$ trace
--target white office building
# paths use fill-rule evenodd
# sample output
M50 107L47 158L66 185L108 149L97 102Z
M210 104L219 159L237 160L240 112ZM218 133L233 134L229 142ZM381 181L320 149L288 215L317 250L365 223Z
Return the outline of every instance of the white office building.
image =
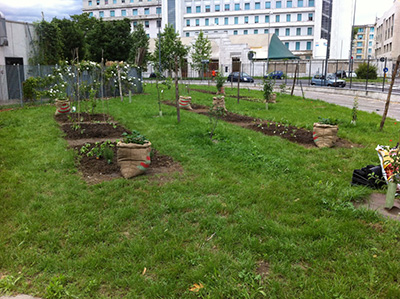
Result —
M270 33L275 33L280 39L294 54L303 58L312 58L318 41L331 39L330 58L335 59L349 59L352 28L353 0L225 0L162 0L163 12L163 23L173 24L182 37L196 36L202 29L205 34L251 35Z
M157 36L159 26L161 26L161 0L83 0L83 12L88 14L93 17L100 18L106 21L113 20L120 20L127 18L131 20L132 30L139 22L143 24L147 35L151 38L156 38Z

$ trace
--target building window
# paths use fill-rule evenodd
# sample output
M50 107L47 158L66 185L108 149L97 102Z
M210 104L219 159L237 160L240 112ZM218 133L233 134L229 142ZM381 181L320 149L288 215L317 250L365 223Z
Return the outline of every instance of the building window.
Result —
M372 27L371 29L370 27L370 32L374 32L374 27Z
M373 39L374 37L373 33L372 35L371 33L369 36L369 39Z
M289 42L285 42L285 46L286 46L288 50L289 48Z
M130 3L133 3L135 1L131 0L130 1ZM107 0L106 0L107 2L109 1Z
M243 34L246 35L248 34L248 30L244 30Z
M230 24L228 22L228 17L225 17L224 20L224 24L226 25Z
M264 29L264 34L269 34L269 29Z
M149 21L145 21L145 28L149 28Z
M255 9L260 9L261 7L260 2L256 2L255 5Z
M240 9L240 5L241 4L237 3L235 5L235 11L241 10Z
M362 47L362 44L364 43L360 42L357 42L357 47Z
M355 53L360 54L362 53L362 49L357 49L357 52Z
M113 17L115 17L115 11L113 10L110 11L110 16Z
M133 23L133 27L136 28L137 26L137 21L134 21Z
M298 7L303 7L303 0L298 0Z
M238 24L238 17L235 17L234 20L234 24Z
M190 19L186 20L186 26L189 27L190 27L190 20L188 20Z
M296 51L300 50L300 42L296 42L295 46L295 50L298 50Z
M236 30L234 30L233 33L234 35L238 35L238 31Z
M126 0L121 0L121 4L122 2L124 5L125 1Z
M287 2L287 8L292 8L292 2L293 1L289 0Z
M250 3L245 3L245 10L250 10Z
M215 11L218 12L220 11L220 5L215 5Z
M311 42L307 42L306 48L307 50L311 50Z
M258 29L255 29L254 32L254 34L258 34Z
M309 21L313 21L313 13L309 13L308 15L308 19Z
M302 14L297 14L297 21L302 21Z
M313 34L312 31L313 33L312 27L308 27L310 28L307 28L307 35L312 35Z
M157 28L161 28L161 19L157 19Z
M196 19L195 22L196 26L199 26L199 19Z
M93 17L93 12L90 12L89 15L89 17Z
M248 24L248 16L245 16L244 21L245 24Z
M278 37L279 35L279 29L275 29L275 33Z
M113 4L117 4L117 0L113 0ZM98 2L100 2L99 0Z
M229 11L230 9L230 4L225 4L224 9L225 11Z
M265 23L269 23L270 22L270 18L269 15L266 15L265 18Z
M156 14L161 14L161 7L157 7L156 10Z
M296 28L296 35L299 36L301 35L301 28Z
M217 25L219 25L219 18L215 18L214 20L214 24Z
M100 5L100 0L96 0L96 4L99 5Z
M205 26L209 26L209 20L207 17L205 20Z
M254 18L254 22L257 23L259 23L259 16L255 16Z
M90 0L88 2L88 6L92 6L92 1Z
M126 16L126 10L122 10L121 13L122 16Z
M138 10L137 9L133 9L132 12L132 13L134 16L138 15Z
M372 44L372 41L369 41L369 45L371 48Z
M271 2L269 1L268 0L265 4L265 8L268 9L272 8L271 7Z
M186 32L186 37L189 37L190 35L190 33L188 32Z
M206 5L205 7L205 11L208 12L210 12L211 8L210 10L210 5Z
M309 7L314 7L315 5L315 1L313 0L309 0Z
M288 14L286 16L286 21L289 22L291 21L291 16L292 15Z
M363 35L358 35L358 39L363 39Z
M357 55L356 58L357 59L361 59L363 57L361 55Z
M147 15L149 15L149 8L145 8L144 10L144 14Z
M285 35L287 36L290 36L290 30L288 27L285 31Z
M187 14L192 13L192 7L186 7L186 13L189 13Z
M370 47L368 50L369 55L371 52L372 54L372 49Z
M108 5L108 0L105 0L105 5Z
M280 1L276 1L276 8L281 8L282 6L282 2Z
M359 28L358 31L360 33L364 32L364 28Z
M196 6L196 13L200 13L201 11L201 6Z
M276 15L275 21L278 23L279 21L280 23L280 15Z

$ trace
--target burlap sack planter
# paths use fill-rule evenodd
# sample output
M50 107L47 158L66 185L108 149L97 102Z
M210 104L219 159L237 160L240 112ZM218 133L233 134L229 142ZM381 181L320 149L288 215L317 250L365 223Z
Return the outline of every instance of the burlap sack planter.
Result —
M217 97L213 97L213 108L214 110L218 110L218 108L222 108L224 112L228 112L227 111L225 104L225 97L223 96L219 96Z
M332 147L336 142L338 138L337 135L338 130L338 126L336 125L323 124L319 123L314 123L313 130L313 136L314 142L319 148L328 147Z
M64 114L69 113L71 109L69 100L57 100L57 99L55 100L56 110L55 115Z
M179 107L182 109L192 110L192 107L190 106L191 100L192 99L189 95L188 97L180 96L179 99Z
M129 143L117 142L117 162L120 167L121 173L124 178L131 178L139 175L144 173L150 165L151 161L150 156L151 146L151 142L141 145L142 144Z
M277 97L276 93L272 93L270 96L269 100L267 101L270 103L276 103L276 97Z

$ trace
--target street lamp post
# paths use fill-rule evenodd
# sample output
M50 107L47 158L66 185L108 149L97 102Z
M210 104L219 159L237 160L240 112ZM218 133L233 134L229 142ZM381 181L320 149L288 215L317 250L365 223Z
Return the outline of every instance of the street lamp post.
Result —
M159 9L158 14L158 18L159 24L158 29L158 33L159 51L159 75L161 76L162 71L161 60L161 30L160 32L161 24L161 7L160 0L158 0L158 5Z

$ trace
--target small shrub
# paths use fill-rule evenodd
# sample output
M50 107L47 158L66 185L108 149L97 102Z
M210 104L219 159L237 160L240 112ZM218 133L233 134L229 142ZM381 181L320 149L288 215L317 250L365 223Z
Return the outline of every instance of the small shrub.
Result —
M129 134L125 132L122 134L123 138L123 142L126 143L144 144L149 142L148 141L147 138L139 132L135 130L133 130L131 134Z
M338 123L338 119L326 118L318 117L318 123L323 124L333 125L337 125Z
M226 79L226 78L222 76L221 72L218 72L215 78L217 90L218 91L220 92L222 87L223 87L224 83Z
M40 79L41 78L34 77L30 77L24 81L23 84L22 88L23 92L23 100L26 102L31 101L35 101L40 94L39 89L41 84Z
M363 63L361 64L360 64L356 71L355 71L357 75L357 78L363 79L367 79L368 76L368 79L377 79L377 67L373 65L369 64L369 67L367 63Z

